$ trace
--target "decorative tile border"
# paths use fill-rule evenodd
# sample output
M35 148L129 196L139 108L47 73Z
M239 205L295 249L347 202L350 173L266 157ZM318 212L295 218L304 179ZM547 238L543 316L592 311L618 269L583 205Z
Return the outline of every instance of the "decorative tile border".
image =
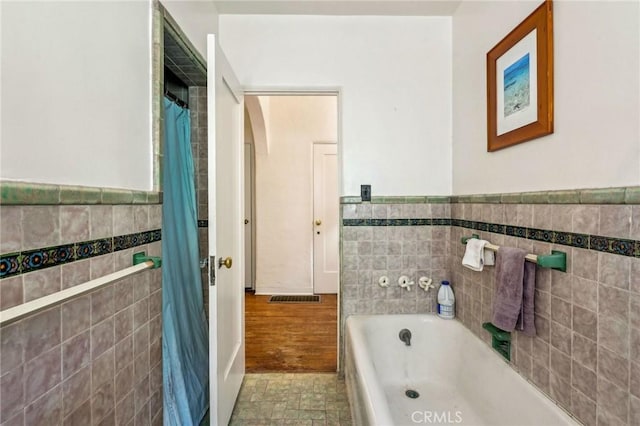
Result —
M586 249L596 249L590 247L589 241L593 236L586 234L581 234L541 229L499 224L457 219L452 219L452 226L456 226L469 229L500 234L554 244L557 244ZM614 251L610 251L611 253L622 254ZM601 252L607 250L597 250Z
M473 203L514 204L640 204L640 186L627 187L549 191L514 193L447 196L415 196L405 197L401 196L385 197L372 197L371 204L393 204L438 203ZM340 198L341 204L359 204L363 202L359 196L345 196Z
M543 242L585 249L631 257L640 257L640 241L602 236L549 230L467 220L442 218L432 218L430 219L342 219L342 226L356 227L361 226L454 226L474 230L499 234Z
M0 280L6 278L21 274L44 269L115 252L151 243L161 241L161 229L151 231L129 234L115 237L75 243L0 255Z
M451 225L469 229L507 235L537 241L591 250L608 253L632 257L640 257L640 241L607 237L603 236L530 228L499 224L457 219L451 219Z
M78 243L76 245L76 259L79 260L86 259L106 254L113 253L113 238L108 238L104 239Z
M162 192L152 192L105 188L74 186L45 184L11 181L0 181L0 204L5 205L82 205L105 204L111 205L132 204L162 204Z
M427 219L343 219L343 226L427 226L438 225L451 226L451 219L433 218Z

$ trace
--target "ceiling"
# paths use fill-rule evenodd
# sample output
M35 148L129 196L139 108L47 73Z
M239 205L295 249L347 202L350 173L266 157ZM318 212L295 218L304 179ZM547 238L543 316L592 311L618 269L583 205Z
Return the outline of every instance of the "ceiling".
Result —
M224 0L215 2L219 14L264 14L287 15L366 15L389 16L452 16L462 0L394 0L380 1L358 0L299 0L295 1L247 0Z

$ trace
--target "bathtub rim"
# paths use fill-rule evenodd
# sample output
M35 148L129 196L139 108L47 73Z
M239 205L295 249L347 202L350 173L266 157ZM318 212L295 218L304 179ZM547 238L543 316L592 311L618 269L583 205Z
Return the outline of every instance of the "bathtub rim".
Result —
M350 349L353 353L354 362L352 367L357 371L359 381L357 381L358 391L363 393L366 398L362 398L368 418L379 419L385 423L381 424L393 424L393 419L390 412L385 394L376 374L371 357L367 350L366 342L364 342L364 333L362 333L362 326L366 318L384 316L382 315L353 315L348 317L345 324L347 344L345 349ZM384 404L374 404L374 401L384 401Z

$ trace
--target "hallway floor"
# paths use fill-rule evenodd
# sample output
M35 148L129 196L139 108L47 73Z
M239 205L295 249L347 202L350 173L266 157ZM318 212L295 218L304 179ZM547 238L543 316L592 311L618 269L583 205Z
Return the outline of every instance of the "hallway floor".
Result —
M246 374L233 413L230 425L286 425L317 426L352 425L344 380L338 378L336 373L266 373L262 374Z
M337 295L321 295L321 303L268 303L269 296L258 296L248 291L245 295L245 318L246 372L337 372Z

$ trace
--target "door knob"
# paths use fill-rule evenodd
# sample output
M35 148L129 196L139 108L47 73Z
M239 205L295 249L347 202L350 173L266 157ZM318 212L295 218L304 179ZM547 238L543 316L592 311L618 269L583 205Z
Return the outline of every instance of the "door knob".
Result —
M315 225L320 226L322 223L323 222L319 219L316 219L315 221Z
M219 268L223 268L221 267L224 266L228 269L230 269L232 265L232 258L230 257L228 257L224 259L223 258L219 258L218 263Z

